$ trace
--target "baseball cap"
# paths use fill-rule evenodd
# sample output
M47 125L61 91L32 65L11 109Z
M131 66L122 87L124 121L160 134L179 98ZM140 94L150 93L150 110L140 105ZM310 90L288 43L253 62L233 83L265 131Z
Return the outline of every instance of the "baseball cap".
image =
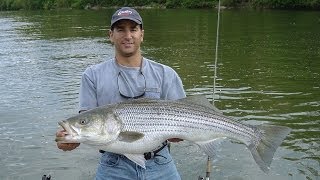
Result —
M111 22L111 28L117 21L125 19L134 21L135 22L140 25L144 24L143 23L142 19L139 13L135 10L129 7L123 7L119 9L112 15Z

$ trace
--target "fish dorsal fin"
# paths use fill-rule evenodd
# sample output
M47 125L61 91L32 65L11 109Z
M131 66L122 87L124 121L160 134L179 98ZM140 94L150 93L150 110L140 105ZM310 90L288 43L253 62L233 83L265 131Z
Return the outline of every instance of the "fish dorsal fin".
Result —
M144 134L142 133L131 131L123 131L125 132L120 132L119 137L118 135L118 140L121 141L128 142L130 143L138 140L143 138L144 136Z
M218 113L223 114L221 110L218 109L210 103L206 97L207 96L201 95L196 95L192 96L189 96L185 98L179 100L187 103L190 103L195 104L209 108L213 110Z
M146 169L146 168L145 164L146 160L143 154L122 154L125 156L130 160L132 161L143 168Z

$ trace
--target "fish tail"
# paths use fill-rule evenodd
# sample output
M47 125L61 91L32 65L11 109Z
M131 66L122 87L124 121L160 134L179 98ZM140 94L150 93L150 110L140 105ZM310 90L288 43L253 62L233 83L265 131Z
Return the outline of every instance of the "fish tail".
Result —
M255 137L251 143L248 146L252 154L255 161L262 170L266 173L269 171L272 160L275 152L278 147L289 133L290 133L291 129L287 127L281 126L259 125L255 130Z

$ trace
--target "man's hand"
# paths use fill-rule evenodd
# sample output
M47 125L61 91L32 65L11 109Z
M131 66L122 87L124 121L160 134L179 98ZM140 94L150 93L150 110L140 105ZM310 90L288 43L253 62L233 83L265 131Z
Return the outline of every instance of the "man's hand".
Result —
M183 141L183 139L177 138L172 138L167 140L170 142L178 142Z
M70 151L76 148L81 144L79 143L61 143L57 142L57 147L62 150L65 151ZM56 137L63 137L67 134L65 130L60 130L56 132Z

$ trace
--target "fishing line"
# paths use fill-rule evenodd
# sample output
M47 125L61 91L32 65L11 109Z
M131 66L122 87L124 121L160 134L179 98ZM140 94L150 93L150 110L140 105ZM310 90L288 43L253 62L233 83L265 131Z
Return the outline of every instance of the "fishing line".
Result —
M213 98L212 103L214 106L215 98L216 86L217 70L218 53L219 37L220 21L220 0L218 2L218 10L217 21L216 38L215 55L214 67L214 71L213 86Z

